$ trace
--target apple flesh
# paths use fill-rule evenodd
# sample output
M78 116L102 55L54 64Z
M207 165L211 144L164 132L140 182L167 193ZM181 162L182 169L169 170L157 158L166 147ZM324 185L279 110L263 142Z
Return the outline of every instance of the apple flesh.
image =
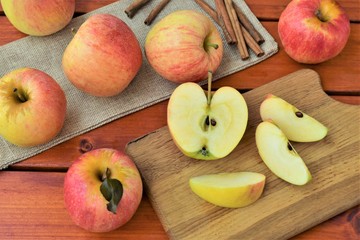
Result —
M298 1L292 0L287 6L280 16L278 26L278 31L280 39L287 54L296 61L301 63L314 64L320 63L328 60L336 56L342 51L346 44L350 33L350 21L344 9L334 0L306 0Z
M122 152L114 149L102 148L85 153L75 160L66 174L64 182L64 199L66 208L70 216L74 223L82 228L92 232L108 232L120 227L129 221L135 213L141 201L142 195L142 181L138 169L132 160ZM109 195L106 199L101 190L105 185L105 181L114 188L107 189ZM117 198L116 202L113 201Z
M0 134L4 139L13 144L24 147L34 146L46 143L53 139L62 129L65 119L67 102L64 92L56 81L50 76L44 72L36 69L28 68L21 68L10 72L0 79Z
M167 121L170 133L176 145L185 155L196 159L209 160L213 160L225 157L237 146L243 136L246 129L248 118L248 110L247 105L243 97L236 89L229 87L222 87L209 97L205 93L203 89L196 83L188 82L180 85L175 89L170 98L167 110Z
M138 41L132 30L120 19L110 14L97 14L88 18L81 26L65 50L62 61L63 69L65 74L72 84L81 90L91 95L102 97L108 97L116 95L122 92L130 83L135 77L142 65L142 52Z
M326 136L328 132L328 128L318 121L312 117L301 111L291 104L284 100L272 94L268 94L266 98L262 103L260 107L260 114L263 121L268 120L272 121L282 130L289 140L299 142L310 142L317 141L322 139Z
M208 17L198 12L191 10L179 10L168 15L154 25L147 35L145 43L145 49L147 58L150 64L155 70L160 75L166 79L177 83L192 82L197 82L206 79L208 71L215 72L221 62L223 55L223 48L221 36L215 26Z
M201 198L208 202L221 207L236 208L248 206L258 200L262 194L265 183L265 177L263 174L251 172L236 172L232 173L221 173L205 175L193 177L189 180L189 183L192 191Z
M16 0L18 1L1 0L2 7L7 17L14 27L26 34L36 36L44 36L52 34L61 30L71 21L75 10L75 0L49 0L45 1L33 0Z
M273 123L269 121L265 121L260 123L257 127L255 136L256 140L256 145L258 149L259 154L262 159L267 166L275 175L284 180L295 185L303 185L307 183L312 179L311 174L308 169L306 165L302 159L298 154L280 128Z

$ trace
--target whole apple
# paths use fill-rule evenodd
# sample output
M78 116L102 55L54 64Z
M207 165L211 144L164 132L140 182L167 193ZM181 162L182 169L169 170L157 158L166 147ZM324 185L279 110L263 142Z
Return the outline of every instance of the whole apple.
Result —
M9 142L19 146L33 146L46 143L55 137L59 133L63 126L65 119L67 102L64 92L56 81L46 73L36 69L28 68L21 68L13 71L0 78L0 135Z
M91 95L103 97L107 97L117 95L125 89L135 77L139 70L142 64L142 52L138 41L132 30L120 19L110 14L98 14L90 17L83 23L65 50L62 61L63 69L68 79L79 89Z
M287 6L280 16L278 27L279 36L282 43L287 54L297 62L309 64L317 64L328 60L336 56L342 51L346 44L350 33L350 21L343 8L338 3L333 0L292 0Z
M91 232L108 232L120 227L129 221L136 211L141 201L142 195L142 181L138 169L132 160L122 152L114 149L106 148L101 148L85 153L75 160L66 174L64 182L64 199L66 208L75 224Z
M2 7L7 17L14 27L26 34L36 36L44 36L52 34L64 28L72 19L75 9L75 0L19 0L15 1L7 0L1 0Z
M215 26L208 17L198 12L191 10L179 10L168 15L158 22L149 32L146 38L145 46L146 56L150 64L158 74L168 80L179 83L190 82L197 82L206 79L208 71L215 72L221 62L223 55L223 46L220 34Z

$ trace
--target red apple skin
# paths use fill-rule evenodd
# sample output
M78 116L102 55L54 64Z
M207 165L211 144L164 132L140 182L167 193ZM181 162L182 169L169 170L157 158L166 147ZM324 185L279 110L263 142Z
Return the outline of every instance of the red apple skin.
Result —
M64 28L72 19L75 9L75 0L4 0L0 0L4 11L10 22L20 31L26 34L36 36L44 36L52 34Z
M123 91L130 83L134 78L140 69L142 64L142 52L138 41L132 30L120 19L110 14L98 14L90 17L81 25L74 37L67 47L64 53L62 62L64 72L69 80L79 89L91 95L102 97L107 97L116 95Z
M57 82L50 76L44 72L36 69L28 68L21 68L10 72L0 79L0 135L13 144L23 147L30 147L46 143L53 139L61 130L64 124L66 113L66 109L67 103L65 94ZM14 89L26 94L27 98L27 102L20 102L17 98Z
M135 164L127 155L120 151L108 148L101 148L86 153L80 156L71 166L66 174L64 182L64 199L66 208L71 218L75 224L86 230L93 232L108 232L120 227L129 221L135 213L141 201L143 188L141 178L138 170ZM116 178L123 184L123 195L118 206L116 214L107 210L106 204L108 203L100 191L101 180L101 176L109 167L111 173L111 178Z
M145 50L147 59L156 72L167 80L178 83L191 82L198 82L207 78L208 71L215 72L220 65L223 55L223 46L220 34L214 25L208 17L198 12L191 10L179 10L168 15L156 24L149 32L146 38L145 45ZM210 46L204 47L205 43L218 44L218 49Z
M309 64L315 64L323 62L335 57L342 51L346 44L350 33L350 22L348 17L343 8L336 2L332 0L292 0L287 6L280 16L278 27L278 32L285 51L292 58L297 62ZM318 9L326 20L322 21L316 17L316 13Z

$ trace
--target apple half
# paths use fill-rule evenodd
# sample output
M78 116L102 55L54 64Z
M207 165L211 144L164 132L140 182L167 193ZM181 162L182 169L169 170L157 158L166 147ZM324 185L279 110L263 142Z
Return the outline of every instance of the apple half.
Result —
M221 173L205 175L193 177L189 180L189 183L192 191L201 198L206 201L221 207L236 208L248 206L260 198L264 189L265 181L265 177L263 174L251 172L235 172L231 173Z
M265 121L260 123L257 127L255 135L256 141L256 145L258 149L259 154L262 159L267 166L275 175L284 180L295 185L303 185L309 182L312 178L311 174L308 169L306 165L302 159L290 143L288 139L285 135L280 128L270 121Z
M276 96L272 94L268 94L266 98L262 103L260 107L260 114L263 121L268 120L272 121L282 130L289 140L299 142L311 142L320 140L324 138L327 134L328 128L318 121L317 120L301 111L291 104L281 98Z
M246 129L248 118L248 109L244 98L237 90L231 87L222 87L212 94L208 89L208 95L197 83L188 82L180 85L175 89L170 98L167 110L167 122L170 133L176 145L185 155L195 159L208 160L213 160L223 158L233 151L240 141L243 136ZM211 81L208 88L211 89Z

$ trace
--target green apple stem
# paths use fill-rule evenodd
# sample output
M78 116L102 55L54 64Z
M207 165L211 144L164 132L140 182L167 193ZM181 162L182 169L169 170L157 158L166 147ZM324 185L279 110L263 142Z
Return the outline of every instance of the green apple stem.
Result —
M73 27L72 29L71 27L71 32L74 36L77 32L77 29Z
M120 181L116 179L112 179L111 176L111 171L108 167L105 172L103 174L101 178L102 183L100 187L100 190L105 199L109 202L107 205L107 210L115 214L116 214L117 208L118 205L122 197L123 193L123 187Z
M207 104L210 105L211 101L211 92L212 76L212 71L208 71L208 84L207 99Z
M15 94L15 98L17 99L22 103L26 102L27 100L26 96L16 88L15 87L13 91Z
M218 47L218 44L212 43L206 43L207 49L209 47L213 47L214 49L218 49L219 45Z

